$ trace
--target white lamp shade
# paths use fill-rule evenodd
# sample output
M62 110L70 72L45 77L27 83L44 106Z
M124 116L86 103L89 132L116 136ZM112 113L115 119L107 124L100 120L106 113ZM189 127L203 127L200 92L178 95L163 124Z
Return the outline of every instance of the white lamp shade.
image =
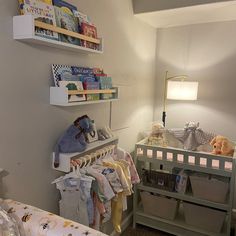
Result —
M197 100L198 86L198 82L180 81L168 81L167 92L167 99L176 100Z

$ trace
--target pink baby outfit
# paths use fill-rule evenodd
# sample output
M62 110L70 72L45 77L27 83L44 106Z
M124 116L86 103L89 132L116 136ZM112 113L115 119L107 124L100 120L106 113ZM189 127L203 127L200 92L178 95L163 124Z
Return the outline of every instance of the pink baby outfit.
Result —
M130 169L131 180L132 184L136 184L140 183L140 178L138 174L137 170L134 164L132 157L129 153L122 149L118 147L116 151L116 155L117 155L116 159L119 160L124 160L128 162Z

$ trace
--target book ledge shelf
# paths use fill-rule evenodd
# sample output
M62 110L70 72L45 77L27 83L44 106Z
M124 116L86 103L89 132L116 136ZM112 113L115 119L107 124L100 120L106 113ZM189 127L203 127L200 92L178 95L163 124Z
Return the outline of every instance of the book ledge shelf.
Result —
M102 141L96 141L89 144L88 144L87 148L84 152L70 153L60 153L59 157L60 163L59 167L57 168L54 167L54 162L55 154L53 151L52 158L52 168L56 170L68 173L71 169L71 161L72 159L76 159L82 156L89 154L89 152L94 151L97 149L99 149L111 144L116 144L118 143L118 139L117 137L113 137Z
M101 38L99 39L92 38L78 33L67 30L48 24L35 20L33 16L31 15L20 15L18 16L14 16L13 19L13 35L14 39L19 40L25 42L34 43L47 46L73 51L77 51L91 53L103 53L103 42ZM76 45L63 42L56 40L46 38L35 35L35 27L37 27L53 31L54 32L62 34L83 40L94 43L99 45L99 50L96 50Z
M64 87L50 87L50 103L51 105L64 106L69 106L86 105L90 104L99 103L110 102L119 100L119 88L117 87L111 88L113 89L101 90L68 90L68 88ZM73 102L69 102L68 96L71 95L84 95L87 94L113 94L113 98L111 99L99 100L83 101Z

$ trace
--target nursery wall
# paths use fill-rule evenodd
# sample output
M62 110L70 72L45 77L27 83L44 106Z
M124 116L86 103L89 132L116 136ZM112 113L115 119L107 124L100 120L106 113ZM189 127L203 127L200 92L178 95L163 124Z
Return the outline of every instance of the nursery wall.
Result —
M1 73L0 100L1 117L0 130L0 167L5 169L4 175L1 186L1 196L34 205L50 211L58 213L58 192L50 182L61 173L50 169L51 161L50 157L57 139L67 127L79 116L87 114L96 121L98 127L108 125L110 104L106 103L86 106L70 107L63 108L49 105L49 87L51 83L51 63L74 65L101 67L113 78L115 85L121 85L121 100L113 104L112 124L115 134L119 136L120 141L119 145L129 151L133 150L139 131L143 130L153 120L154 91L153 87L155 78L155 60L156 30L139 21L133 16L132 1L122 0L117 1L103 0L80 0L68 1L78 6L79 10L89 15L98 29L99 35L104 37L105 45L104 55L89 55L81 53L76 53L40 46L26 44L13 40L12 31L12 17L17 14L17 0L13 1L0 0L0 69Z
M133 0L134 10L135 13L142 13L156 11L166 10L184 7L187 7L196 5L213 3L220 2L231 1L229 0L179 0L175 1L157 0L148 0L150 1L142 0Z
M202 128L220 134L224 135L236 140L236 128L235 123L236 111L235 107L236 95L235 90L236 82L235 78L236 72L235 61L236 63L236 46L235 42L236 32L236 20L231 22L203 24L157 30L157 74L155 106L155 120L161 120L165 70L168 70L170 76L181 74L187 74L191 80L199 81L199 89L198 100L193 102L173 101L167 101L167 127L183 127L186 121L199 121Z

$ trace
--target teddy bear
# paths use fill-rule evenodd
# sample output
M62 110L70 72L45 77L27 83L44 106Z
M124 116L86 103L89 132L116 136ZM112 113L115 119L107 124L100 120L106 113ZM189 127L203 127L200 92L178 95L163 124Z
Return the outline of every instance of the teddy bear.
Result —
M165 136L165 131L166 133L164 126L160 123L153 123L152 127L152 131L148 138L148 145L152 145L166 147L167 145L166 137Z
M226 137L219 135L212 139L212 141L210 143L211 146L213 146L212 154L218 155L229 156L233 156L234 152L234 147L232 143Z

